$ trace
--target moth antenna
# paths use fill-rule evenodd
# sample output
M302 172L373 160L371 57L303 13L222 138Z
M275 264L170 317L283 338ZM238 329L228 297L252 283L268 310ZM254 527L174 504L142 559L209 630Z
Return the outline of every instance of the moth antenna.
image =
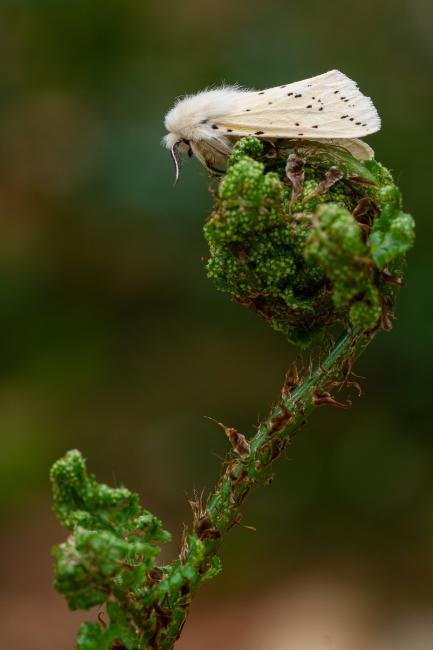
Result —
M175 170L175 177L174 186L176 185L180 176L181 162L181 160L178 149L180 142L180 141L176 142L175 142L171 148L171 156L174 164Z

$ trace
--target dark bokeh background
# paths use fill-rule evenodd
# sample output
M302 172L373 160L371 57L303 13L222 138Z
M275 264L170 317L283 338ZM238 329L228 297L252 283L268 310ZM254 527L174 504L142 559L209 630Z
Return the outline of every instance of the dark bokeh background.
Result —
M47 475L52 462L68 448L79 447L100 479L139 490L145 506L160 516L178 541L182 522L190 519L185 497L212 485L227 443L220 429L202 416L209 415L249 433L275 397L294 349L253 316L218 294L206 279L201 257L207 253L200 228L211 204L205 173L194 160L186 164L180 185L174 190L170 157L160 146L163 116L177 95L223 81L263 88L300 79L337 67L352 77L375 102L383 119L383 132L369 138L378 158L393 170L417 223L417 244L409 259L406 289L400 295L394 331L379 336L358 365L366 394L347 412L319 410L279 464L273 486L254 493L245 510L245 523L257 526L257 533L239 527L223 545L224 574L201 590L179 647L272 650L358 649L423 650L433 648L433 438L431 434L432 312L432 253L433 6L429 0L391 0L282 2L91 0L2 0L0 11L0 190L0 511L0 609L2 644L12 650L71 649L80 615L72 614L51 587L49 548L65 536L52 516Z

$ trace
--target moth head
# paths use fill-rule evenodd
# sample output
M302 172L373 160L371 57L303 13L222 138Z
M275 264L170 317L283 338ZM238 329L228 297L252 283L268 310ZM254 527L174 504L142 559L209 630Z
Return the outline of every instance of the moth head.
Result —
M163 139L164 146L170 151L176 170L176 178L179 178L181 153L194 154L200 162L211 174L220 173L224 167L232 145L215 123L229 111L234 97L238 92L237 88L222 87L217 89L203 91L196 94L179 98L165 116L164 124L168 133Z
M163 139L163 144L170 152L175 169L175 185L179 179L182 163L182 154L187 154L190 158L194 155L211 175L218 176L224 173L227 159L230 149L225 143L210 139L197 141L188 139L176 133L168 133Z

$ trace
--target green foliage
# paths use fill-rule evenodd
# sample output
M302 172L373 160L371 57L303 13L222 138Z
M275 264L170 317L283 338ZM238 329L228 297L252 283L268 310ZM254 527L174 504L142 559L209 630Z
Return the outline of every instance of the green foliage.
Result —
M349 308L349 321L354 327L366 330L373 328L377 323L381 314L381 309L378 291L374 284L374 276L371 271L367 244L362 241L362 231L348 210L335 203L329 203L318 206L315 213L312 230L306 245L305 252L306 258L314 261L324 270L326 278L332 282L331 295L336 310L341 313Z
M156 517L140 507L138 495L124 488L114 488L98 483L93 475L88 474L83 457L77 450L71 450L53 465L50 475L54 494L54 509L60 521L71 533L67 540L53 549L56 589L66 598L70 608L87 610L96 605L105 605L109 621L105 626L90 622L81 625L77 638L77 650L104 650L114 647L129 650L139 650L156 647L172 647L173 636L168 620L177 631L185 615L185 596L195 590L199 583L217 575L221 569L219 558L214 554L208 559L206 544L193 532L185 539L185 557L165 566L156 566L155 561L160 551L157 543L169 541L171 537Z
M121 630L111 624L107 629L103 630L99 624L87 622L81 625L78 632L76 646L78 650L110 650L113 644L121 635Z
M338 147L306 142L294 149L286 142L277 153L268 151L259 140L248 136L234 146L228 171L220 184L215 208L204 228L210 251L207 272L219 290L227 292L234 300L256 312L275 329L282 332L293 342L308 344L316 336L337 323L367 330L377 327L382 316L389 316L391 300L381 300L382 294L388 298L394 293L386 285L390 269L396 280L401 279L404 253L413 245L413 219L401 211L401 196L388 170L375 161L361 163ZM303 163L297 197L286 175L285 162L291 152ZM329 176L336 170L337 180L329 182Z
M170 541L170 536L157 518L140 506L138 496L125 488L112 488L104 484L98 484L93 475L87 473L84 460L78 451L72 450L52 466L51 475L54 497L54 509L60 521L71 533L67 540L53 549L55 561L55 586L66 598L71 609L88 609L96 605L106 604L110 623L104 631L92 624L85 624L80 631L76 647L85 650L108 648L113 640L118 639L127 648L137 648L137 619L154 601L153 589L148 580L160 550L157 543Z
M50 473L53 490L55 511L60 521L67 529L74 531L81 527L86 529L104 531L132 540L140 541L144 544L152 545L156 542L168 542L171 537L167 531L163 530L161 522L149 512L140 507L138 495L125 488L112 488L104 484L98 483L93 475L87 473L84 459L78 450L71 450L61 459L54 464Z
M374 221L370 238L371 255L379 268L382 269L396 258L403 254L412 247L414 240L414 222L411 216L401 210L402 203L400 191L394 185L385 185L377 194L378 201L382 209L379 217Z

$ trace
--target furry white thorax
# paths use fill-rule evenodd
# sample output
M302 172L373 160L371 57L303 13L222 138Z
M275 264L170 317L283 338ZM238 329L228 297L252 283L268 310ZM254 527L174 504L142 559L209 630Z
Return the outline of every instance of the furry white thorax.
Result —
M170 132L162 139L166 148L171 149L174 144L181 140L196 142L204 140L218 140L224 148L230 149L227 138L221 133L216 132L212 127L212 122L232 113L234 106L234 98L238 99L241 94L250 92L241 89L237 86L223 86L223 87L211 90L205 90L193 95L179 98L172 109L167 114L164 121L165 128Z

